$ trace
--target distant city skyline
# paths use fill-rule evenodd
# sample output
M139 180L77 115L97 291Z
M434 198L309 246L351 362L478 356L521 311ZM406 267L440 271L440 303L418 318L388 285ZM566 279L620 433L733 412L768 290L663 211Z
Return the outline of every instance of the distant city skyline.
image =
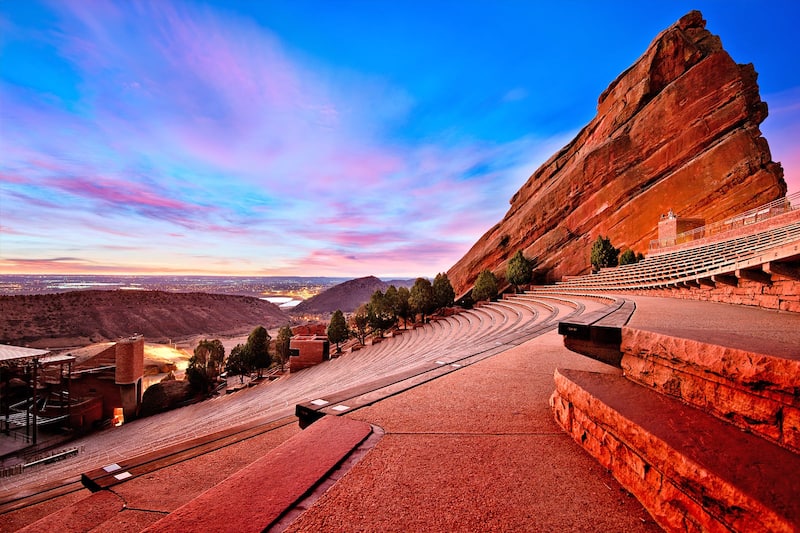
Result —
M644 52L656 35L692 9L701 10L709 28L738 63L753 63L769 116L761 126L775 160L782 163L790 193L800 191L800 44L794 32L800 24L800 4L792 1L596 2L469 1L200 1L0 0L0 273L171 274L270 276L430 277L451 267L508 210L508 201L534 171L594 117L599 94Z

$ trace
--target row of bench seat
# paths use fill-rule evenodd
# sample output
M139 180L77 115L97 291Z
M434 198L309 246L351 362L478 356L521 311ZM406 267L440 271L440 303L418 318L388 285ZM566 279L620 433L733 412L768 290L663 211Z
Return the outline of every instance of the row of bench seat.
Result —
M761 266L768 251L781 251L768 257L773 261L789 261L798 259L797 248L792 246L800 243L800 219L780 227L773 227L763 231L703 245L647 257L637 263L604 269L591 275L575 277L557 283L548 289L556 292L579 289L589 289L599 291L659 288L694 282L714 276L733 273L739 270Z

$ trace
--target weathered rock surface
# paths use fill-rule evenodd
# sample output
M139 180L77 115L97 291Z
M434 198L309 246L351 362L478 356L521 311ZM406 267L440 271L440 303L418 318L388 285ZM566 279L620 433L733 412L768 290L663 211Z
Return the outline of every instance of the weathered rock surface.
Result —
M146 389L143 394L139 416L144 417L159 413L176 407L183 402L191 399L193 393L189 381L166 380L159 383L154 384Z
M600 95L597 115L571 142L542 165L511 199L511 207L503 219L484 235L447 273L458 294L468 290L480 271L486 268L504 276L506 261L521 248L527 257L538 259L537 272L544 282L589 272L590 245L599 234L608 235L615 246L646 253L650 239L655 238L659 216L671 209L679 215L704 218L708 224L786 195L782 166L772 161L769 148L758 127L767 115L767 106L760 98L753 65L738 65L722 47L720 39L706 30L700 11L692 11L656 37L644 54Z

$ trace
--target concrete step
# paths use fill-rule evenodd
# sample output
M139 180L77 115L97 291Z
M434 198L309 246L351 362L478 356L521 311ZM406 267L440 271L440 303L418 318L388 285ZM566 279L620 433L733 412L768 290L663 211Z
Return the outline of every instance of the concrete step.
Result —
M555 374L556 390L550 400L556 420L582 447L613 473L623 486L637 497L663 528L678 531L797 531L800 518L800 456L765 439L739 429L711 415L617 375L558 369Z

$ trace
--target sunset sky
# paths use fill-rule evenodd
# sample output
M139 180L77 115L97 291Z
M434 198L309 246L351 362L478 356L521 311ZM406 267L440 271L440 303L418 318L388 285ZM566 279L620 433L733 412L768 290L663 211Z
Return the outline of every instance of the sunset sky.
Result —
M534 170L594 117L598 95L643 53L655 36L693 8L702 10L708 26L738 63L755 63L762 98L771 112L761 128L775 160L783 163L790 192L800 191L800 2L706 1L633 2L445 1L305 1L301 0L201 1L0 0L0 273L155 273L412 277L446 271L508 210L508 200Z

